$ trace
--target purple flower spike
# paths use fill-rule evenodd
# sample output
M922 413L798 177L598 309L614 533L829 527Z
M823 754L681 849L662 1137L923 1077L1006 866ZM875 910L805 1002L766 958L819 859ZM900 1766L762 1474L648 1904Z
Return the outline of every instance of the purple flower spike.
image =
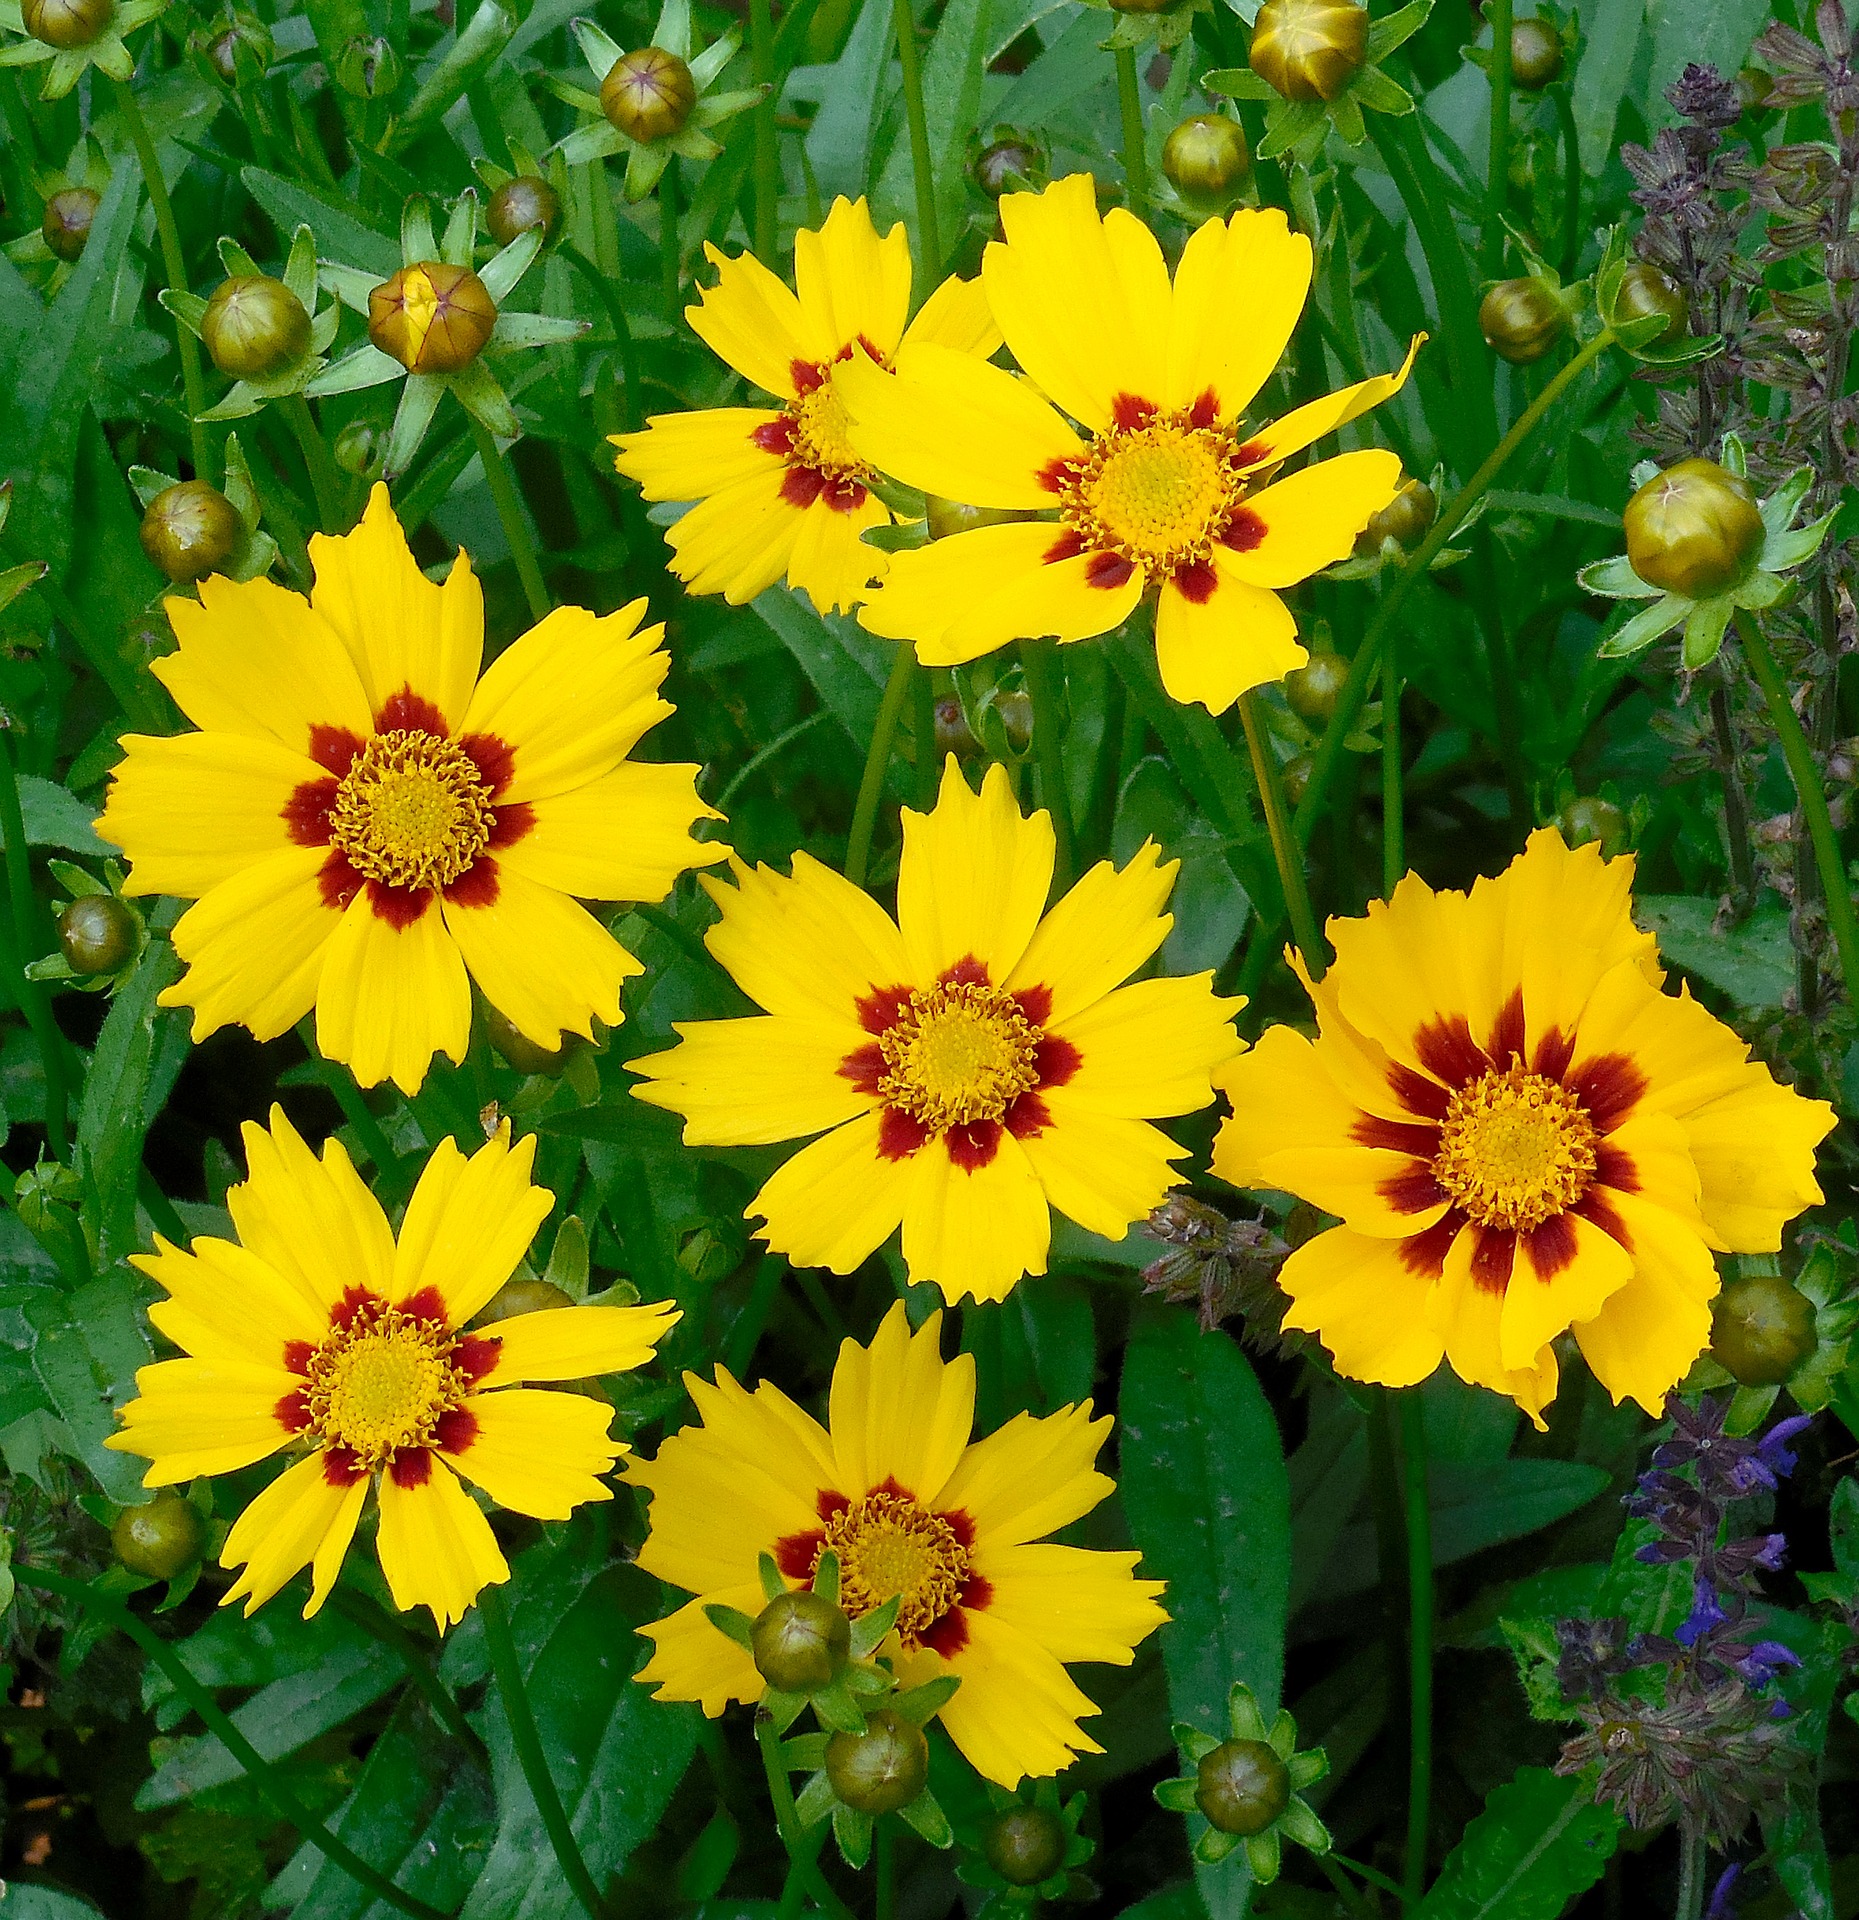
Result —
M1774 1641L1761 1641L1752 1646L1746 1655L1735 1663L1738 1671L1752 1687L1766 1686L1778 1678L1783 1671L1801 1666L1800 1659L1786 1646Z
M1688 1618L1677 1628L1674 1636L1679 1645L1690 1649L1707 1633L1727 1623L1729 1617L1719 1603L1715 1590L1706 1579L1701 1576L1696 1579L1694 1590L1694 1606Z

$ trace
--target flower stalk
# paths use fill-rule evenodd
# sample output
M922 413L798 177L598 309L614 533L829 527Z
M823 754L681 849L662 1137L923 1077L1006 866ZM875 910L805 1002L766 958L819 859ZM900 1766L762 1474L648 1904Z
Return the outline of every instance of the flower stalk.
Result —
M868 872L871 848L895 731L917 669L913 650L908 643L899 645L886 686L873 736L868 750L848 841L844 873L854 886L863 886Z
M1502 264L1504 234L1503 215L1508 192L1512 86L1511 47L1513 0L1491 0L1487 10L1493 36L1490 71L1489 161L1480 250L1480 267L1487 278L1496 276Z
M520 579L532 619L540 622L551 610L551 604L532 533L506 463L489 429L473 414L467 414L467 421Z
M1149 185L1139 77L1134 49L1119 46L1114 55L1121 117L1122 157L1127 185L1130 210L1145 222L1149 219Z
M1294 938L1300 954L1313 979L1325 972L1324 948L1308 889L1301 848L1290 819L1280 770L1265 734L1255 689L1241 695L1238 704Z
M757 87L767 90L754 108L755 252L771 268L777 256L780 168L776 119L777 103L773 25L770 0L749 0L750 48L753 78Z
M1425 1891L1432 1773L1434 1599L1428 1454L1423 1401L1415 1389L1396 1394L1402 1459L1402 1501L1406 1533L1409 1609L1410 1757L1408 1815L1403 1880L1405 1900L1417 1901Z
M941 271L942 251L932 160L924 99L920 57L911 0L894 0L894 18L910 146L918 220L919 264L927 281Z

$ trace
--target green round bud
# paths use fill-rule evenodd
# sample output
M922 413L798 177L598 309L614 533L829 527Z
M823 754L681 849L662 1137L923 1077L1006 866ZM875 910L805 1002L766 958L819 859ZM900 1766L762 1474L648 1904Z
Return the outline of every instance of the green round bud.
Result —
M68 263L76 261L84 251L100 201L100 195L89 187L77 186L57 190L45 202L40 235L55 258Z
M140 527L140 541L147 556L174 584L192 584L221 568L244 538L244 526L235 508L223 493L204 482L190 479L165 489L146 507Z
M670 138L682 130L696 105L697 89L689 67L683 59L654 45L620 56L600 85L601 109L612 126L630 139L643 145Z
M1782 1386L1815 1351L1818 1343L1815 1306L1795 1286L1779 1275L1750 1275L1728 1282L1713 1303L1711 1354L1743 1387Z
M1285 697L1294 711L1310 722L1327 722L1334 712L1349 670L1349 661L1333 651L1319 651L1311 654L1306 664L1287 673L1284 682Z
M1280 773L1287 802L1293 809L1300 804L1308 790L1315 766L1314 756L1302 752L1286 761Z
M786 1693L811 1693L832 1685L843 1674L850 1656L851 1624L845 1612L823 1595L806 1589L778 1595L757 1615L752 1632L752 1654L757 1670L769 1686Z
M1421 481L1408 479L1390 504L1373 515L1354 544L1359 554L1371 554L1379 551L1385 538L1393 538L1400 547L1411 549L1418 544L1430 530L1437 515L1438 503L1432 489Z
M1513 23L1510 39L1510 60L1512 80L1517 87L1528 92L1541 91L1561 76L1564 58L1561 37L1547 21L1532 17Z
M1628 558L1633 569L1647 584L1693 599L1708 598L1739 582L1753 569L1766 535L1755 496L1748 483L1708 459L1690 458L1649 479L1630 500L1624 514Z
M984 1822L981 1830L982 1850L988 1866L1012 1887L1031 1887L1047 1880L1063 1866L1069 1836L1063 1822L1048 1810L1022 1804L993 1815Z
M109 30L115 15L114 0L23 0L20 17L26 33L42 44L61 50L71 50L91 46Z
M1684 337L1688 330L1689 310L1685 294L1676 282L1655 266L1644 262L1634 262L1624 269L1618 285L1615 301L1616 318L1628 322L1655 314L1665 316L1665 328L1642 345L1665 345Z
M1025 753L1031 745L1035 722L1034 707L1030 695L1021 689L997 693L993 703L1002 723L1009 746L1017 753Z
M1574 799L1558 812L1556 823L1566 843L1572 847L1594 842L1609 859L1622 850L1626 842L1628 822L1625 815L1617 805L1598 797L1585 796Z
M1254 23L1249 59L1250 69L1284 98L1296 102L1327 102L1336 99L1367 60L1368 10L1356 0L1265 0Z
M1044 151L1031 139L1014 133L995 139L975 158L971 170L976 186L989 198L997 201L1008 192L1037 189L1045 182L1047 167Z
M201 325L202 339L217 369L235 379L262 380L278 373L309 351L311 318L297 295L279 279L260 275L239 275L224 280L209 299Z
M1224 210L1249 172L1250 158L1244 133L1236 121L1222 114L1202 113L1183 119L1168 135L1162 150L1162 170L1184 200L1192 206L1210 211Z
M112 894L88 894L74 899L58 914L57 929L61 952L72 972L86 977L117 973L134 958L140 939L140 923L132 908Z
M483 1006L483 1028L493 1047L509 1066L526 1075L543 1075L551 1079L559 1077L566 1068L579 1035L562 1035L559 1047L551 1050L531 1040L500 1010L487 1002Z
M491 197L486 210L486 226L500 247L509 245L527 231L539 230L545 243L559 229L562 217L561 200L551 184L538 177L519 175L505 182Z
M170 1580L200 1556L206 1530L200 1513L172 1488L163 1488L145 1505L123 1509L111 1527L111 1542L119 1562L133 1573Z
M892 1709L882 1708L867 1715L867 1731L861 1735L843 1731L832 1733L826 1746L825 1769L831 1787L841 1802L855 1810L875 1815L894 1811L911 1803L924 1790L928 1775L928 1744L922 1729Z
M402 268L369 292L368 333L373 344L413 373L456 373L476 360L489 340L497 319L497 308L479 277L468 268L441 261L425 261Z
M195 43L203 51L206 62L216 77L229 86L236 86L240 77L240 53L243 48L252 69L261 77L269 70L275 55L275 45L264 23L252 15L240 13L229 26L200 37Z
M377 477L384 464L387 436L383 429L371 421L355 420L342 427L335 442L333 456L341 470L361 478Z
M1512 364L1530 364L1547 354L1568 329L1568 314L1553 288L1538 278L1527 276L1499 282L1486 293L1479 309L1479 324L1484 338L1493 351Z
M480 1323L491 1324L531 1313L571 1308L577 1303L564 1290L550 1282L536 1278L517 1277L506 1282L476 1317Z
M1228 1740L1201 1758L1197 1772L1195 1803L1212 1826L1224 1833L1247 1837L1263 1833L1285 1812L1291 1797L1290 1777L1284 1761L1267 1742L1247 1739Z

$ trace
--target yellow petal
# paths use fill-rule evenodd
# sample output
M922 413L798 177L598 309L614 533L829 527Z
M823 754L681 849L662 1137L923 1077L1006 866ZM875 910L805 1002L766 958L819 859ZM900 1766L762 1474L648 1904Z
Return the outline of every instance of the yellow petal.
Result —
M1597 1316L1574 1325L1575 1338L1594 1373L1616 1404L1631 1397L1654 1418L1662 1417L1667 1396L1680 1383L1711 1338L1711 1300L1718 1291L1718 1273L1706 1247L1694 1231L1664 1209L1632 1195L1610 1196L1633 1239L1632 1279L1608 1297Z
M318 1342L329 1330L328 1318L297 1286L248 1249L214 1238L196 1239L190 1252L182 1252L157 1234L154 1254L132 1256L132 1263L163 1286L168 1298L149 1306L149 1320L182 1351L216 1366L284 1367L286 1347L293 1341Z
M1004 1299L1021 1277L1045 1273L1050 1239L1050 1209L1046 1194L1018 1140L1003 1131L988 1164L972 1170L955 1165L941 1139L931 1141L912 1158L903 1221L903 1252L912 1283L933 1282L951 1303L970 1296L981 1301Z
M389 1471L379 1481L380 1523L377 1546L381 1567L396 1607L403 1612L426 1605L440 1632L462 1618L484 1586L508 1581L509 1570L484 1516L450 1470L428 1453L429 1471L424 1484L411 1488L401 1487Z
M1838 1122L1834 1109L1825 1101L1805 1099L1792 1088L1776 1085L1765 1066L1752 1061L1744 1086L1683 1115L1683 1123L1701 1184L1700 1207L1724 1247L1741 1252L1778 1250L1785 1222L1825 1198L1813 1174L1815 1148Z
M698 303L685 309L684 319L715 354L751 383L784 400L796 397L791 367L797 358L808 365L831 356L811 338L798 299L776 276L750 253L731 257L706 242L705 257L718 271L717 285L700 291Z
M911 1182L909 1163L886 1160L878 1152L879 1118L870 1112L802 1148L771 1176L744 1211L746 1216L766 1221L757 1236L798 1266L825 1267L839 1274L853 1271L893 1234L902 1220Z
M1326 1074L1327 1052L1289 1026L1268 1026L1256 1045L1221 1068L1219 1082L1232 1107L1215 1140L1211 1164L1217 1176L1236 1188L1276 1188L1275 1157L1286 1151L1335 1149L1351 1143L1360 1113Z
M979 277L967 281L950 275L931 293L904 333L903 347L932 344L984 359L998 351L1003 337L988 305L985 288Z
M1431 1375L1444 1355L1446 1342L1428 1320L1428 1300L1435 1282L1403 1259L1401 1243L1369 1238L1339 1226L1297 1247L1280 1271L1279 1284L1292 1301L1284 1325L1316 1334L1333 1358L1338 1371L1350 1378L1393 1386L1413 1385Z
M975 1374L973 1357L963 1352L945 1364L940 1351L942 1315L933 1311L913 1335L901 1301L890 1308L868 1348L848 1338L841 1343L831 1382L830 1435L841 1475L837 1488L855 1500L892 1478L924 1505L934 1507L967 1444L973 1425Z
M280 1449L292 1436L275 1412L279 1401L296 1390L300 1380L279 1366L211 1365L190 1358L153 1363L137 1372L138 1397L121 1410L122 1428L103 1443L113 1450L141 1455L152 1462L143 1485L157 1487L244 1468Z
M160 1003L193 1008L192 1038L197 1042L227 1023L245 1024L261 1041L283 1033L309 1012L317 997L328 953L343 916L324 902L317 880L327 857L326 849L304 848L275 853L218 884L179 919L172 935L176 952L189 966L182 979L161 991Z
M1514 1367L1505 1361L1502 1336L1505 1293L1473 1278L1472 1265L1478 1230L1469 1228L1459 1234L1446 1255L1438 1285L1429 1298L1426 1312L1445 1342L1447 1361L1463 1381L1512 1398L1541 1431L1545 1426L1541 1411L1553 1400L1560 1379L1555 1346L1546 1342L1529 1363Z
M1079 1720L1099 1710L1075 1685L1060 1662L1024 1632L982 1609L965 1613L970 1639L949 1665L962 1684L938 1716L956 1746L984 1777L1011 1790L1026 1776L1043 1777L1063 1771L1077 1754L1103 1750L1080 1729Z
M803 510L790 502L783 491L788 471L784 463L779 471L753 475L699 501L667 530L666 541L672 552L671 571L693 594L722 594L732 607L746 604L784 578L801 529Z
M686 1145L757 1145L807 1137L871 1111L874 1102L840 1071L849 1056L871 1044L869 1036L854 1025L773 1015L759 1018L676 1024L681 1044L671 1051L627 1062L629 1070L648 1079L633 1091L640 1100L684 1114Z
M360 524L346 536L312 535L309 551L316 578L310 602L342 639L368 695L371 713L378 714L389 697L405 689L435 705L450 728L457 728L468 707L482 657L483 625L482 593L466 554L459 552L442 587L426 579L408 546L384 484L376 482Z
M325 1057L345 1063L364 1088L389 1077L408 1095L419 1090L435 1052L443 1051L455 1062L463 1060L469 1043L471 1004L465 965L435 898L409 927L397 927L374 911L369 887L364 887L344 912L325 953L316 999L318 1049Z
M1131 1665L1135 1646L1169 1619L1157 1601L1164 1591L1163 1582L1133 1577L1141 1556L1133 1552L1103 1552L1047 1543L987 1549L976 1554L976 1568L990 1584L989 1616L1020 1631L1063 1663L1086 1661L1123 1666Z
M1302 469L1247 498L1242 511L1260 526L1255 543L1244 552L1224 554L1219 570L1258 587L1281 589L1295 584L1348 555L1369 518L1392 500L1402 483L1399 457L1378 448L1338 455Z
M1187 408L1211 389L1216 397L1216 418L1231 422L1245 410L1282 358L1303 308L1311 276L1311 245L1305 234L1293 233L1280 209L1241 209L1227 220L1209 219L1190 237L1175 274L1164 406Z
M1393 374L1377 375L1301 406L1247 439L1248 466L1256 468L1275 463L1364 414L1402 388L1426 335L1415 335L1401 367Z
M484 997L534 1043L553 1050L566 1032L591 1039L593 1019L614 1027L621 1022L621 983L644 969L582 905L552 888L535 883L516 867L498 863L495 898L483 906L447 899L443 922Z
M500 1387L523 1381L571 1381L598 1375L632 1371L645 1365L666 1333L683 1316L669 1301L627 1307L587 1304L517 1315L497 1322L482 1335L500 1343L493 1367L480 1378L480 1387Z
M1214 587L1202 600L1191 599L1173 578L1162 585L1156 612L1157 667L1169 696L1182 704L1200 703L1213 713L1225 712L1251 687L1275 683L1307 660L1293 615L1276 593L1243 577L1244 558L1217 547L1212 558Z
M1071 1103L1064 1088L1042 1094L1053 1123L1018 1142L1051 1204L1086 1230L1120 1241L1130 1226L1146 1217L1180 1178L1171 1165L1187 1151L1145 1121L1108 1115Z
M1046 1025L1055 1026L1099 1000L1143 965L1164 941L1174 921L1164 910L1180 864L1162 860L1157 844L1147 840L1120 870L1110 860L1099 861L1042 919L1006 984L1012 991L1044 986L1050 996Z
M1500 1359L1510 1369L1530 1367L1544 1346L1575 1323L1595 1318L1608 1298L1627 1284L1634 1270L1634 1259L1620 1242L1580 1215L1568 1214L1552 1229L1561 1255L1563 1235L1573 1234L1572 1256L1564 1266L1543 1259L1541 1236L1521 1236L1509 1284L1505 1289L1499 1325Z
M625 761L602 776L533 803L533 822L526 834L496 855L502 869L514 868L534 882L584 900L657 902L669 893L682 871L725 859L728 850L721 842L693 840L690 830L698 820L723 818L696 795L697 766Z
M578 1505L610 1499L613 1492L599 1479L626 1448L609 1437L613 1409L606 1403L572 1393L513 1387L508 1390L471 1395L466 1407L476 1428L462 1447L442 1450L446 1462L484 1490L499 1507L546 1520L566 1519Z
M907 315L912 275L908 238L901 221L880 238L864 198L853 201L837 197L819 230L801 229L795 234L795 285L807 340L816 347L815 359L830 360L843 348L863 339L887 358L901 340Z
M634 1677L638 1682L655 1686L655 1700L699 1703L707 1717L716 1718L731 1704L749 1704L759 1700L765 1685L748 1651L715 1626L703 1610L706 1604L728 1605L753 1616L765 1603L761 1585L753 1581L702 1595L666 1618L638 1629L654 1642L654 1652Z
M436 1289L445 1305L448 1322L456 1328L472 1318L511 1276L553 1203L553 1194L530 1183L537 1137L528 1135L511 1145L507 1125L467 1159L448 1136L432 1154L409 1201L396 1246L390 1298L398 1303L430 1287Z
M863 540L865 530L891 524L891 514L877 495L861 489L857 502L844 508L823 491L799 513L785 575L789 586L806 594L820 614L849 611L862 597L871 581L884 575L889 557Z
M244 1597L247 1618L307 1564L313 1566L312 1590L303 1612L307 1620L319 1610L335 1581L360 1514L369 1484L367 1476L332 1481L326 1472L326 1458L320 1451L296 1463L276 1479L247 1506L228 1534L219 1557L221 1567L243 1569L219 1603L226 1606Z
M1094 1462L1114 1423L1108 1415L1094 1418L1088 1402L1044 1417L1023 1413L968 1448L939 1497L942 1511L963 1511L973 1522L978 1548L990 1552L1040 1538L1085 1516L1115 1489L1115 1482L1095 1469Z
M946 762L936 805L928 814L902 810L904 841L898 880L898 917L914 982L928 985L962 960L979 960L997 985L1010 977L1026 951L1043 912L1051 884L1055 846L1051 817L1042 810L1023 818L1002 767L990 765L978 796L971 790L953 755Z
M1076 1047L1081 1057L1076 1071L1058 1090L1069 1107L1143 1119L1183 1114L1207 1105L1213 1099L1212 1073L1241 1050L1231 1022L1241 1003L1215 995L1210 972L1194 976L1145 980L1116 990L1051 1028Z
M754 442L755 430L781 420L782 414L765 409L718 408L652 416L644 429L610 437L617 449L615 469L639 483L648 501L682 501L703 499L745 479L783 471L783 459Z

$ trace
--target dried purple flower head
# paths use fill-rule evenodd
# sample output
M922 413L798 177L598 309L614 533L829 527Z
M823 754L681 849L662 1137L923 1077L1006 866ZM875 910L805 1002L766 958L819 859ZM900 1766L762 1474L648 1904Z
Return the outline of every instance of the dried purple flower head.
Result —
M1560 1652L1556 1668L1557 1687L1566 1700L1579 1701L1599 1694L1610 1680L1628 1671L1632 1663L1628 1642L1628 1622L1618 1617L1591 1618L1573 1617L1556 1620L1555 1631Z
M1262 1349L1290 1354L1308 1349L1306 1336L1282 1332L1282 1320L1289 1302L1275 1283L1276 1270L1290 1249L1261 1219L1234 1219L1212 1206L1177 1193L1164 1200L1149 1217L1148 1231L1170 1248L1143 1269L1144 1291L1175 1302L1196 1302L1205 1331L1238 1314L1245 1318L1247 1339Z
M1697 1488L1706 1500L1726 1501L1776 1489L1780 1479L1792 1472L1797 1459L1785 1444L1812 1422L1812 1416L1800 1415L1780 1422L1761 1438L1729 1435L1725 1429L1731 1402L1727 1396L1705 1395L1693 1409L1675 1394L1668 1401L1665 1414L1675 1429L1673 1437L1654 1450L1653 1468L1672 1474L1688 1466L1695 1472Z
M1734 124L1741 114L1741 98L1734 81L1728 80L1711 64L1690 63L1665 91L1665 98L1681 117L1701 127L1716 131Z

